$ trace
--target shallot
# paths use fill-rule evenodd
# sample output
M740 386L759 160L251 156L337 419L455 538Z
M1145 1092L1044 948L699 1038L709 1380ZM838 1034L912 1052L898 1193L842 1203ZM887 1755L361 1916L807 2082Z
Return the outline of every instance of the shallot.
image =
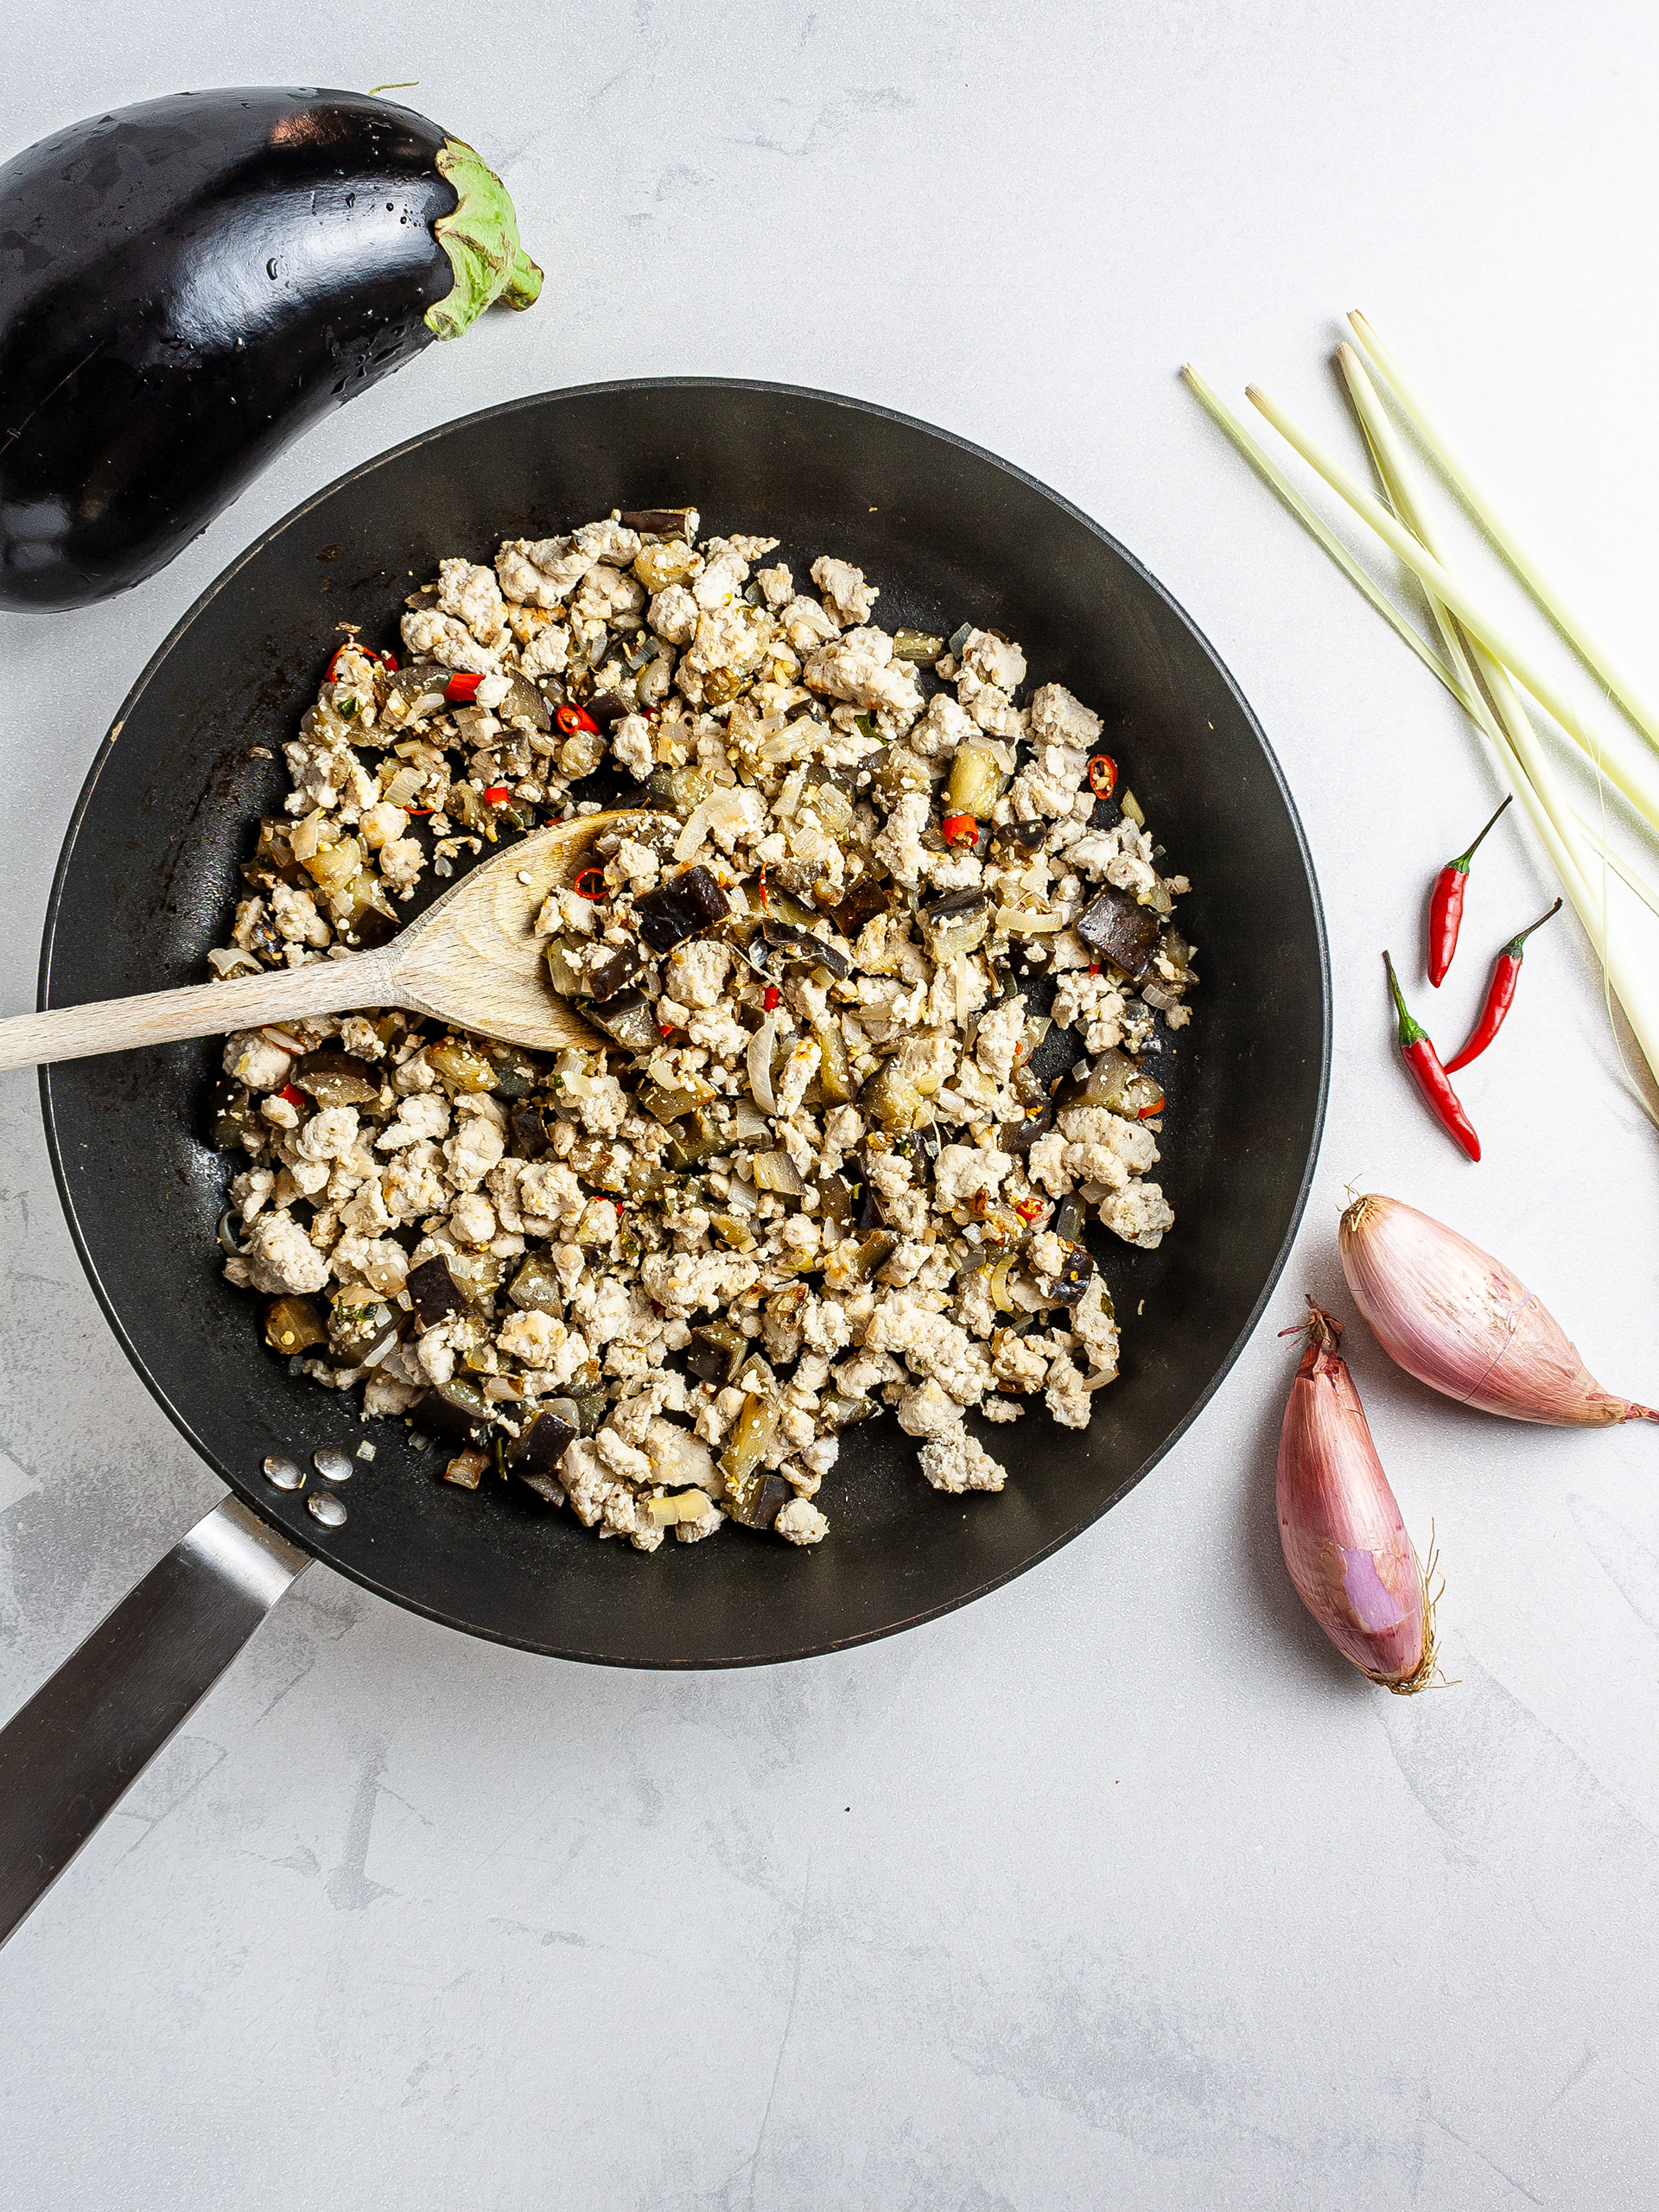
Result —
M1282 1549L1293 1583L1310 1613L1338 1650L1372 1681L1402 1695L1427 1687L1434 1673L1435 1631L1427 1581L1374 1446L1362 1405L1338 1346L1341 1325L1310 1300L1304 1354L1286 1408L1277 1465L1277 1512Z
M1382 1346L1398 1364L1424 1383L1461 1403L1513 1419L1560 1426L1602 1427L1638 1419L1659 1420L1659 1411L1605 1390L1586 1368L1575 1347L1540 1300L1504 1266L1461 1236L1405 1203L1372 1193L1356 1199L1342 1216L1339 1236L1343 1268L1352 1295Z

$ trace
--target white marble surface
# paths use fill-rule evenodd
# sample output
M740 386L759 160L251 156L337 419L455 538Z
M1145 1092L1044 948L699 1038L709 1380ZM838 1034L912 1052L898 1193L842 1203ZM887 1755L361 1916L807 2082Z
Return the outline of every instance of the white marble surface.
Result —
M1344 1183L1389 1189L1453 1219L1541 1288L1606 1382L1655 1394L1656 1139L1618 1080L1592 963L1570 925L1538 941L1503 1046L1465 1079L1487 1161L1470 1170L1424 1118L1390 1056L1376 956L1414 941L1421 885L1493 804L1491 779L1452 706L1233 459L1174 379L1188 354L1235 392L1252 373L1332 435L1346 435L1327 361L1338 313L1357 301L1414 366L1608 632L1652 663L1659 447L1653 416L1656 16L1643 5L1081 5L620 4L461 13L425 0L217 10L44 3L10 22L4 151L102 106L202 82L423 80L410 98L500 162L550 278L543 306L425 357L305 440L162 576L101 609L1 623L0 1011L28 1007L51 865L85 767L126 686L181 609L252 534L321 481L420 428L512 394L620 373L738 372L851 391L945 424L1020 462L1103 518L1168 582L1230 662L1291 776L1325 884L1338 994L1332 1114L1306 1230L1267 1325L1192 1433L1123 1506L1059 1557L983 1604L899 1640L788 1670L685 1679L579 1669L461 1640L315 1570L0 1959L6 2202L21 2212L334 2207L1156 2208L1650 2206L1659 2194L1653 1990L1659 1922L1659 1438L1532 1433L1451 1413L1351 1332L1354 1367L1411 1529L1440 1541L1447 1691L1392 1700L1334 1661L1287 1591L1272 1523L1272 1455L1304 1287L1348 1313L1332 1233ZM53 1195L31 1079L3 1077L0 1708L18 1703L216 1493L120 1359L78 1268ZM1491 947L1550 895L1522 836L1505 831L1482 856L1465 956L1433 1013L1459 1034Z

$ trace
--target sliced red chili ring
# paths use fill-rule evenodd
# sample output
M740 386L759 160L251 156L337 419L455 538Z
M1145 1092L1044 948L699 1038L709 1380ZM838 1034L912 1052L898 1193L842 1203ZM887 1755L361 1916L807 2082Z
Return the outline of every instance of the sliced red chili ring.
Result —
M1033 1198L1014 1201L1014 1210L1022 1220L1028 1224L1038 1218L1046 1210L1043 1200Z
M1144 1120L1162 1111L1166 1103L1166 1095L1161 1092L1156 1101L1140 1109L1137 1118Z
M763 1010L768 1013L775 1009L780 1002L781 994L779 987L768 985L763 993Z
M1111 756L1103 753L1091 757L1088 765L1088 779L1090 789L1098 797L1109 798L1115 790L1118 774L1117 764Z
M575 894L594 903L608 899L610 888L601 868L591 867L580 872L575 879L572 887ZM583 887L590 883L595 885L595 888Z
M444 695L447 702L453 703L467 703L474 701L480 685L483 679L481 675L470 672L457 672L451 675L447 683Z
M666 1023L658 1023L659 1034L665 1039L672 1034L672 1025Z
M334 681L338 660L349 650L357 650L369 659L379 662L391 673L397 672L398 664L395 657L390 652L356 645L354 641L348 641L338 647L331 658L325 674L325 682Z
M581 706L572 702L565 702L555 709L555 721L561 732L568 736L582 732L598 734L599 724Z
M944 817L942 827L947 847L960 842L976 843L979 833L977 821L971 813L961 813Z
M290 1083L284 1085L277 1095L297 1109L304 1109L308 1103L305 1094L294 1084Z
M505 785L498 785L486 789L482 795L486 802L492 804L504 804L512 796L512 787Z

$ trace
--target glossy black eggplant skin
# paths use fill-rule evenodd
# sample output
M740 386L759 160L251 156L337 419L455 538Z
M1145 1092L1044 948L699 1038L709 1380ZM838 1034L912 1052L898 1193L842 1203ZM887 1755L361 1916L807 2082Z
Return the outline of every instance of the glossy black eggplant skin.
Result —
M0 170L0 605L29 610L82 606L136 584L164 565L296 435L434 340L422 316L451 291L455 273L432 227L458 200L435 162L447 134L412 110L349 92L267 87L175 94L78 124L33 146Z

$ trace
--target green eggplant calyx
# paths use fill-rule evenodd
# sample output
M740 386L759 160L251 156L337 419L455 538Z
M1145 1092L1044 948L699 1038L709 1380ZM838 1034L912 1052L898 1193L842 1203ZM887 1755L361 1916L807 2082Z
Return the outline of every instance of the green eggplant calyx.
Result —
M540 295L543 272L521 249L515 209L505 187L472 147L450 137L436 156L436 168L459 195L454 211L434 223L434 233L454 268L454 283L450 294L427 311L423 321L439 340L463 336L483 310L499 298L515 309L527 309Z

